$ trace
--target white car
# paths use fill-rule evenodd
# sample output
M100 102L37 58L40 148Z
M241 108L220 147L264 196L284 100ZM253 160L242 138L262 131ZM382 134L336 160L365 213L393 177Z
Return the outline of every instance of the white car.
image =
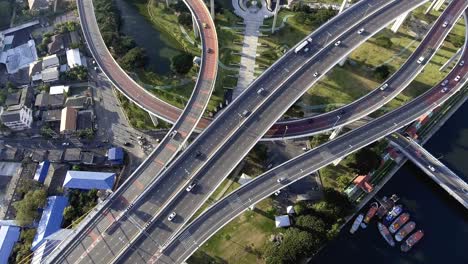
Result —
M461 78L460 74L459 76L458 74L454 79L454 81L458 82Z
M441 85L444 86L446 86L448 83L449 82L447 78L446 80L443 81Z
M417 63L420 64L424 61L425 58L422 56L418 59Z
M171 138L174 138L177 134L178 133L177 130L173 130L170 135Z
M444 21L443 25L441 26L444 28L446 28L448 25L448 21Z
M275 192L274 195L277 196L282 192L279 190Z
M187 192L189 192L198 184L196 183L198 182L194 181L188 185L186 189Z
M67 142L65 142L61 144L63 145L61 146L69 146L71 144Z
M317 72L316 71L313 75L314 77L318 77L319 73Z
M428 168L433 172L435 171L435 168L433 166L429 165L428 164Z
M445 87L440 91L443 93L447 92L449 90L447 89L449 88Z
M464 66L464 62L465 63L463 59L462 61L460 61L459 65L460 67Z
M360 35L361 34L364 32L364 28L362 28L358 30L357 33L358 34Z
M341 44L341 41L336 41L338 42L334 42L336 43L333 45L338 46Z
M175 218L176 214L177 213L173 212L168 216L168 221L171 221Z
M380 88L381 91L382 89L382 91L386 89L388 87L388 83L383 84Z
M280 183L284 181L285 179L286 178L282 177L276 180L278 181L276 182Z
M257 94L259 94L259 95L263 93L265 91L263 87L257 90Z

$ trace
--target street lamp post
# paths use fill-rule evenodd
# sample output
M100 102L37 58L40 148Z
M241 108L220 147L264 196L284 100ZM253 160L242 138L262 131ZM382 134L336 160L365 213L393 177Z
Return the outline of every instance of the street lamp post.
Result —
M340 119L342 117L339 115L338 114L337 119L334 124L333 126L333 130Z
M285 136L287 132L288 128L287 124L285 127L285 131L284 131L283 135L282 139L283 137L283 140L285 140Z

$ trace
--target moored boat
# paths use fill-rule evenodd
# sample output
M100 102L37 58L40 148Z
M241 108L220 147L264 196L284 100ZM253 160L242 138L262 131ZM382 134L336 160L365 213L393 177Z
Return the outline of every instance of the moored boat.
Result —
M370 207L366 214L362 224L361 225L362 228L366 228L368 223L370 222L370 221L375 215L377 211L379 206L377 202L373 202Z
M400 205L395 205L392 209L386 216L384 220L384 223L387 224L391 223L403 210L403 206L399 204Z
M379 221L378 224L378 228L380 233L389 245L393 247L394 245L395 247L395 243L387 227L381 223Z
M396 241L400 242L410 233L415 229L416 225L417 224L413 221L411 221L407 223L396 233L395 238Z
M422 237L424 236L424 232L422 230L418 230L409 237L408 238L404 243L402 243L401 247L400 247L403 252L408 252L415 244L419 242Z
M407 222L408 222L410 218L410 214L408 213L402 213L400 216L395 219L389 227L389 231L392 233L394 233Z
M356 218L350 230L350 233L353 234L354 234L359 227L364 217L364 215L363 214L359 214Z

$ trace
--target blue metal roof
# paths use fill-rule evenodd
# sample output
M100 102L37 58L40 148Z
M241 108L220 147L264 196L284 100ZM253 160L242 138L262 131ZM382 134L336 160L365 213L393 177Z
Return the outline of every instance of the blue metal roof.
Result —
M68 198L63 196L52 196L47 198L47 204L43 211L42 216L39 223L36 234L32 243L31 250L35 250L43 241L43 239L59 230L61 226L63 218L63 212L65 208L68 204Z
M112 148L108 150L108 159L111 161L122 161L124 157L124 153L123 148L119 147L115 147L117 148Z
M50 166L50 162L47 160L46 160L38 164L34 177L34 181L35 180L43 184L46 177Z
M69 170L66 175L63 187L88 190L93 189L103 190L108 189L112 189L114 183L115 177L115 173L103 172L79 171L75 171Z
M20 228L15 226L1 226L0 231L0 263L8 263L8 259L11 253L15 243L18 241L20 234Z

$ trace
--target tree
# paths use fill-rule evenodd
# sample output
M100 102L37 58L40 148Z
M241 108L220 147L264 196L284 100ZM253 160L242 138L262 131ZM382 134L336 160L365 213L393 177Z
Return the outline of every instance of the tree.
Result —
M81 65L71 68L65 75L67 80L72 81L83 81L87 80L88 76L88 71L86 67Z
M380 46L385 48L390 49L392 47L393 43L389 37L381 35L382 36L379 36L375 39L375 43Z
M313 251L317 250L320 244L318 239L311 234L305 231L300 230L295 228L289 228L285 233L282 243L278 246L271 244L267 245L265 252L265 257L266 263L298 263L301 258L311 254Z
M313 234L318 235L322 237L325 237L326 231L326 225L323 220L313 215L301 215L296 218L296 227L297 227L301 230L306 231Z
M22 200L14 203L13 205L16 210L16 221L21 225L28 225L32 223L39 215L38 211L37 209L45 206L46 204L47 193L44 189L41 189L28 192Z
M390 74L390 70L388 66L386 65L382 65L376 68L375 67L374 73L375 77L380 80L385 80Z
M177 19L178 19L178 23L185 26L191 26L192 22L192 15L189 13L183 13L179 15Z
M145 66L146 58L145 50L141 48L137 47L133 48L126 53L120 60L119 58L119 64L125 69L129 71L131 71L137 68Z
M188 73L191 69L193 65L193 56L190 54L186 53L182 53L182 54L177 55L172 58L172 67L174 71L180 74L184 74Z
M356 174L361 175L366 175L378 167L380 163L380 156L374 151L371 148L367 147L357 151L355 157L355 161L350 163L349 166Z

